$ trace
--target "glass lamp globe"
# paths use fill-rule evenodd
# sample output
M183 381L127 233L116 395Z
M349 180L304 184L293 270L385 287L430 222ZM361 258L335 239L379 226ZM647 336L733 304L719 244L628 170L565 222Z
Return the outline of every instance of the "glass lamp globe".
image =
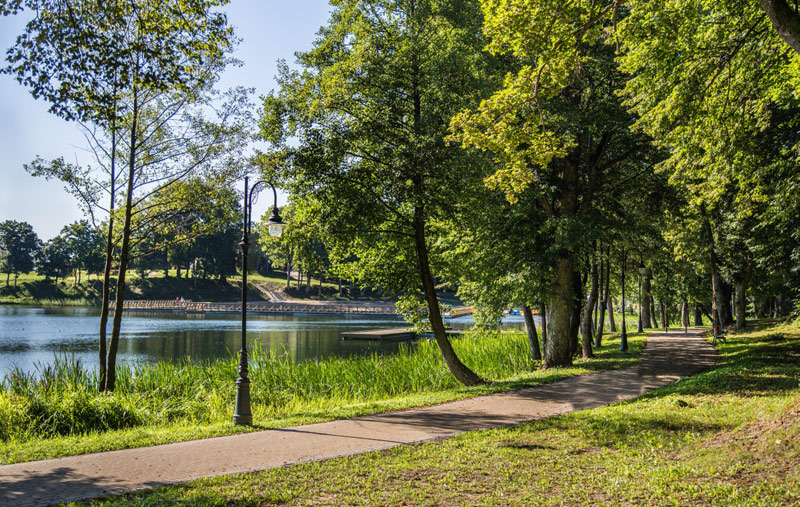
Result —
M282 234L283 229L286 225L282 223L276 224L270 223L268 226L268 232L270 236L275 237L280 237Z
M282 220L278 212L278 208L273 208L272 213L267 222L268 226L268 232L270 236L275 237L281 237L283 229L286 225Z

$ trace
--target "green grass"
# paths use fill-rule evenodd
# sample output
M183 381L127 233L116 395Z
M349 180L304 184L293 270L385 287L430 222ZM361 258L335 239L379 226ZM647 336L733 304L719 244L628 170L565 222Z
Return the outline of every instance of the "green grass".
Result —
M103 505L263 505L276 503L294 505L714 505L783 506L800 504L800 326L796 325L731 336L719 349L722 358L714 369L649 393L639 399L506 428L465 433L451 439L250 474L218 477L94 502Z
M445 367L435 342L425 340L394 355L328 359L316 362L295 363L290 358L254 351L251 356L252 409L257 426L249 429L234 428L231 423L235 392L233 382L238 367L236 358L207 363L158 364L119 367L117 390L112 394L97 394L95 376L65 356L31 376L18 373L6 376L0 389L0 463L11 463L98 451L143 446L273 427L282 427L442 402L556 380L600 370L630 366L637 361L645 336L630 336L631 353L619 353L619 339L608 339L592 360L578 360L573 367L542 370L531 364L526 337L522 334L479 333L452 340L460 359L492 383L468 389L459 385Z

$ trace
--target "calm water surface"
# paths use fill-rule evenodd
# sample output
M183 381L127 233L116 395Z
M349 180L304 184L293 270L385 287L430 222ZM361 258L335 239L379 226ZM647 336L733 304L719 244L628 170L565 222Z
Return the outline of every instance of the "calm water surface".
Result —
M136 363L190 359L195 361L223 359L238 351L241 338L239 314L137 313L124 314L118 356L118 362ZM0 378L16 365L26 371L33 371L37 363L44 364L51 362L54 356L61 353L72 354L90 368L97 364L98 308L0 306ZM290 315L248 315L248 344L286 354L300 362L328 357L397 352L399 342L340 340L340 331L407 326L401 318L392 316L328 315L294 314ZM466 327L472 324L468 317L451 321L453 327ZM522 325L519 318L511 317L507 325L516 326Z
M187 358L196 361L229 357L233 351L238 351L241 339L240 314L126 313L123 320L117 361L132 363L181 360ZM97 364L99 309L93 308L26 307L0 305L0 378L15 365L26 371L32 371L36 363L49 363L57 353L72 353L88 366ZM398 349L399 343L343 340L339 338L339 331L405 326L401 318L390 316L293 315L248 315L248 345L287 354L299 361L356 354L391 353Z

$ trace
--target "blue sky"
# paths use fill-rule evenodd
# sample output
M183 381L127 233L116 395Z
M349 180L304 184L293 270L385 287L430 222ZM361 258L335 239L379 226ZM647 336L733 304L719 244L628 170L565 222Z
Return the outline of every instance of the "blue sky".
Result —
M28 91L8 76L2 75L0 79L0 199L0 221L11 219L30 222L40 238L45 240L57 235L63 226L83 217L74 198L65 191L60 183L31 177L23 170L23 164L30 162L37 156L50 159L62 156L68 161L88 160L83 148L86 144L76 124L63 121L47 112L48 103L32 99ZM256 88L256 97L275 87L276 61L283 58L292 65L295 52L309 49L320 26L324 25L328 19L329 7L326 0L232 0L226 9L229 21L242 41L234 55L245 64L241 67L228 69L219 84L222 89L240 85ZM15 18L0 18L0 45L2 56L25 26L22 16ZM266 208L268 199L262 197L259 201L259 212Z

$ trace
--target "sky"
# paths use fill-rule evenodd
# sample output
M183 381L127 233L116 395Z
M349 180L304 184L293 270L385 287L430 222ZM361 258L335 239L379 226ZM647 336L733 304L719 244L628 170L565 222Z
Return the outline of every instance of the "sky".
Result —
M49 106L45 101L33 99L28 90L7 75L0 75L0 221L13 220L29 222L41 239L47 240L57 235L65 224L84 218L75 198L66 192L61 183L32 177L22 166L40 156L46 160L62 157L69 162L89 160L84 139L77 125L63 120L47 112ZM223 89L239 85L255 88L255 99L276 87L274 78L278 60L282 59L291 64L295 61L294 52L309 50L319 28L327 22L330 8L326 0L231 0L225 11L241 42L233 55L243 62L244 66L227 68L218 86ZM0 46L3 55L23 29L25 20L19 17L0 18ZM254 213L263 213L270 201L265 194L254 207ZM279 195L279 205L285 201L285 195Z

